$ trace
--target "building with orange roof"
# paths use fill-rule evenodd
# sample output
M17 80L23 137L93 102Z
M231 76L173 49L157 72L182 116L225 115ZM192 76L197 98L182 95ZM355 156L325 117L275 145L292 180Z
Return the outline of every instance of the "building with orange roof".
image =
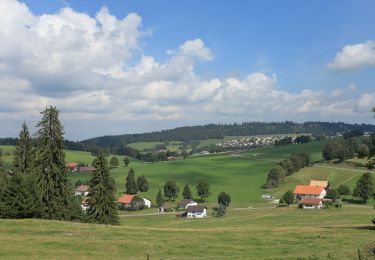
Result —
M304 209L313 209L318 208L316 209L322 208L322 199L318 198L303 198L299 203L300 207L302 207Z
M297 199L312 198L317 198L321 199L325 197L326 195L326 191L323 187L306 185L297 185L293 193L296 197Z
M77 171L78 169L78 163L74 162L68 162L70 163L66 163L66 167L71 171Z

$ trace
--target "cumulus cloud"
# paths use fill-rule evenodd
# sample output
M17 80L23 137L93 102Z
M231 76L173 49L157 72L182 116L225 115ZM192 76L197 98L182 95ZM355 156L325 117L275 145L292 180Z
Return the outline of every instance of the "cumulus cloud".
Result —
M125 132L120 128L130 121L145 122L158 122L172 121L179 125L195 122L227 122L257 120L262 121L301 120L343 120L350 116L357 116L374 104L375 93L365 93L356 98L345 98L345 89L336 89L331 92L307 90L294 93L279 89L277 75L254 72L242 77L201 78L195 71L197 62L211 62L214 58L213 53L201 38L189 39L167 52L169 58L164 62L157 61L154 57L143 54L142 43L149 35L142 28L142 18L135 13L131 13L122 18L115 17L105 6L93 16L79 12L67 7L53 14L34 15L26 5L14 0L2 0L0 4L0 118L19 123L26 119L36 120L39 116L39 112L49 105L56 105L62 112L63 119L72 126L67 131L76 131L77 121L82 125L98 125L85 130L90 131L102 130L101 134ZM76 133L82 137L93 136L91 133ZM11 135L15 135L19 126L15 125ZM120 129L112 130L110 126L117 125ZM154 129L151 123L148 129Z
M342 50L339 52L331 63L327 65L329 69L340 70L346 70L363 68L364 67L375 66L375 41L366 41L368 42L351 45L344 46Z

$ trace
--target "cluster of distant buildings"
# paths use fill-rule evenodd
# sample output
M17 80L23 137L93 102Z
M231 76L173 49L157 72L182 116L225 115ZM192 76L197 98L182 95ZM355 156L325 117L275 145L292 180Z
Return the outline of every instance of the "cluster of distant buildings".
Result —
M243 137L236 139L226 140L223 142L217 144L217 146L225 148L234 148L243 149L260 147L265 146L269 146L274 145L276 141L280 140L286 137L287 136L258 136L254 137Z
M181 210L187 210L183 213L178 215L179 217L196 218L202 218L207 217L207 207L198 205L198 203L191 199L183 199L178 203L177 208ZM75 196L82 196L81 205L82 211L86 211L89 207L89 201L88 197L89 191L89 185L79 185L75 190ZM136 195L123 194L114 202L118 205L122 205L125 209L133 207L132 203ZM150 200L142 196L143 204L146 208L150 208L152 205ZM160 213L165 211L165 207L160 207L159 209Z
M75 162L68 162L70 163L66 163L66 167L72 172L87 173L93 173L96 169L95 167L91 166L79 166L79 164Z

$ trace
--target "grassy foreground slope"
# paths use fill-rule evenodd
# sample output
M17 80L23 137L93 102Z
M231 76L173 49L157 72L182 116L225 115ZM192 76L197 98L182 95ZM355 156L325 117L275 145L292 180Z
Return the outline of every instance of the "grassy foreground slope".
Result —
M173 215L138 217L125 217L121 219L122 226L108 226L39 220L0 220L0 237L1 241L0 254L0 259L16 259L20 258L53 259L57 257L61 259L146 259L147 254L153 259L295 259L299 258L307 259L311 256L315 256L325 260L329 253L336 259L356 259L357 249L362 247L369 243L374 242L373 235L375 230L369 220L374 216L374 209L357 207L325 210L299 210L295 208L267 209L228 212L224 218L211 217L200 220L189 220L177 218Z

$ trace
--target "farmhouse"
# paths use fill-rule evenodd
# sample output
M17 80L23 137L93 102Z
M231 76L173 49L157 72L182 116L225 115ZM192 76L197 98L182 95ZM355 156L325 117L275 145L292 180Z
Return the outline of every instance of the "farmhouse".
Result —
M66 167L71 171L74 172L78 171L78 163L74 162L68 162L70 163L66 163Z
M318 209L322 208L322 199L318 198L303 198L299 203L300 206L304 209L313 209L317 208Z
M89 186L87 185L82 185L78 186L75 190L75 195L78 196L87 196L89 192L88 189L89 191Z
M136 195L132 195L126 194L122 196L115 202L122 205L126 208L128 208L132 206L132 202L135 196ZM150 209L151 206L151 202L150 200L146 198L142 198L143 200L143 205Z
M185 209L189 207L190 206L197 206L198 204L196 202L191 199L183 199L183 201L182 199L178 205L178 208L181 209Z
M297 185L293 193L297 199L312 198L317 198L321 199L325 197L326 196L326 192L324 188L322 187L317 186L301 185Z
M169 156L168 158L167 156L167 161L175 161L177 158L173 156Z
M327 190L331 187L330 186L328 181L315 180L311 180L310 182L310 186L317 186L322 187L326 190Z
M207 217L207 208L204 206L189 206L187 209L187 218L202 218Z
M92 166L82 166L84 167L79 167L79 172L82 173L91 173L95 172L96 168Z
M89 207L89 200L88 198L84 198L81 202L81 207L83 211L86 211Z
M131 203L134 197L134 195L125 194L119 198L116 202L117 203L122 205L126 207L130 207L131 205Z

